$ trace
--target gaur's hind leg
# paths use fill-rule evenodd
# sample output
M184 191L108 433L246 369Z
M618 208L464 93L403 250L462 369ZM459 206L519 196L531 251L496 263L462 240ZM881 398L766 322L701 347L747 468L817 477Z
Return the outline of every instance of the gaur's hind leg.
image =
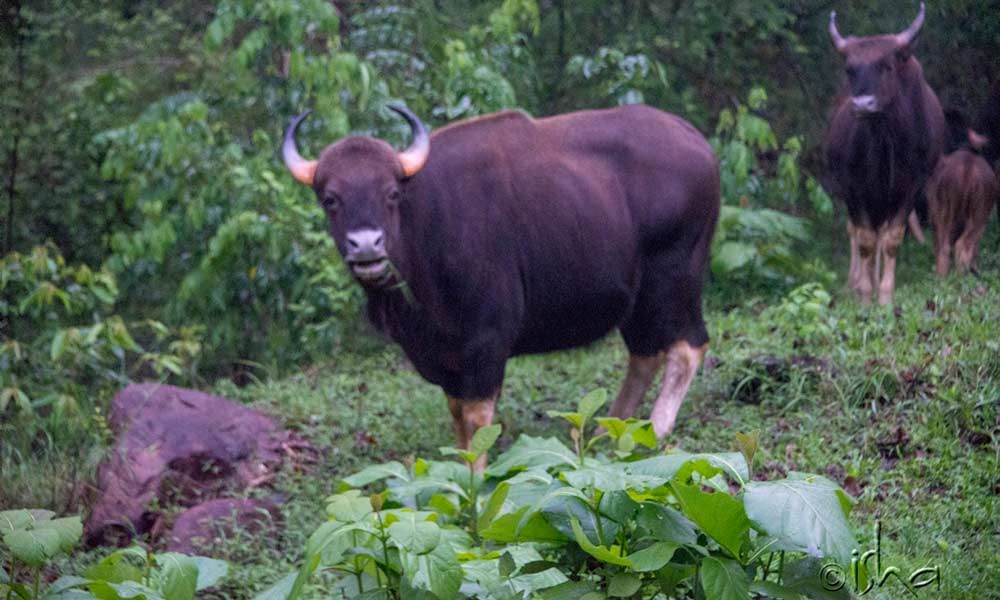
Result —
M879 286L879 303L883 305L892 303L895 284L895 271L897 254L905 233L905 218L885 224L880 230L878 244L882 254L882 274Z
M692 346L689 342L683 340L673 344L666 352L666 367L661 390L653 406L651 414L651 420L657 437L661 439L672 432L680 408L689 387L708 348L707 343L697 347Z
M621 333L631 354L629 374L615 407L624 417L631 414L624 409L634 410L642 399L649 379L653 378L660 365L666 364L662 387L654 404L650 418L657 436L663 438L672 430L686 392L708 346L708 335L702 316L702 280L707 258L708 239L700 239L693 252L690 246L681 245L661 254L647 258L639 291L630 317L621 327Z
M636 354L630 354L627 373L618 395L609 412L610 416L624 419L633 415L647 392L656 374L663 365L666 359L665 353L661 352L650 356L644 356Z
M850 243L850 262L848 278L848 285L850 289L857 290L861 274L861 261L857 236L857 228L848 219L847 227Z
M981 225L977 225L973 222L967 222L965 229L955 244L955 261L957 266L961 271L966 272L974 268L978 252L980 240L985 231L985 222Z
M496 393L487 398L477 399L459 399L448 396L448 403L454 422L458 448L469 449L472 437L478 429L491 424L494 414L495 402L500 393L499 388ZM475 466L476 471L482 471L485 467L487 458L485 454L476 461Z

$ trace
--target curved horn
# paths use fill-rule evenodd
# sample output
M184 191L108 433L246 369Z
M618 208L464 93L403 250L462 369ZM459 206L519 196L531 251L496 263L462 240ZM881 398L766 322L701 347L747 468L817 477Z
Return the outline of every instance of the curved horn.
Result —
M838 30L836 23L836 11L832 10L830 14L829 33L837 51L843 53L847 45L847 41L842 37Z
M428 160L430 148L430 139L428 131L422 122L405 107L397 105L388 105L390 109L402 116L410 125L413 135L413 140L408 148L398 154L399 159L405 177L411 177L421 170Z
M919 32L923 24L925 16L925 7L924 2L921 2L919 12L917 16L907 29L895 36L899 47L904 47L910 44Z
M295 135L300 123L312 112L308 110L292 119L285 133L281 150L284 163L294 177L303 184L312 185L318 163L316 160L305 160L296 149Z

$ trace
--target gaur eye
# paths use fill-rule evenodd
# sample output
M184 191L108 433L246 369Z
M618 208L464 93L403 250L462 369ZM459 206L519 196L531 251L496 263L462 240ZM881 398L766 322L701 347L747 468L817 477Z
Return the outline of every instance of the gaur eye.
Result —
M850 77L854 77L857 73L857 69L854 65L849 65L845 67L845 69L846 74Z
M386 201L391 205L397 205L401 199L401 195L398 189L393 189L387 193Z
M341 201L339 197L335 194L327 194L323 199L321 203L323 207L328 210L336 210L339 206Z
M880 72L887 72L891 70L892 68L891 64L882 62L884 63L879 63L879 67L878 67Z

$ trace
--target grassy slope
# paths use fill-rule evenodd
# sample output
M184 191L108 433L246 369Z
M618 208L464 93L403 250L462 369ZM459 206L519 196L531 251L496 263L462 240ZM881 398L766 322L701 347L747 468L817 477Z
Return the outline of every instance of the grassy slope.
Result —
M756 465L758 476L767 477L790 469L824 473L848 486L860 498L854 516L855 531L864 548L873 547L873 523L880 518L883 528L882 565L896 565L906 574L922 566L941 565L943 583L941 595L924 589L923 597L990 598L1000 577L998 430L1000 387L1000 259L987 259L982 266L983 279L954 277L943 283L930 277L929 250L910 245L905 251L896 309L863 308L839 292L825 320L833 331L804 340L796 336L802 322L779 309L763 309L778 302L741 298L739 308L709 310L714 359L696 380L670 443L695 451L729 449L736 431L760 430L762 450ZM268 560L240 568L246 575L232 593L252 581L275 579L320 518L320 499L334 488L337 479L371 462L417 456L437 457L436 447L451 444L450 417L440 393L409 370L400 355L392 349L364 357L345 354L311 374L229 393L280 414L320 444L329 444L327 456L313 473L288 475L279 486L289 494L286 538ZM497 419L506 426L501 448L521 433L564 435L563 429L544 415L548 409L565 409L593 387L618 388L625 359L623 344L614 336L585 350L511 360ZM896 583L868 597L895 598L905 594ZM755 394L736 394L760 401L759 406L736 401L733 391L741 386ZM260 556L240 545L230 545L239 558ZM719 291L710 303L720 307L728 302ZM996 248L996 235L986 240L987 248Z
M1000 264L996 227L984 243L983 279L954 277L943 283L932 279L929 250L910 245L904 249L896 309L862 308L838 290L831 310L819 316L833 331L800 338L802 321L777 308L780 298L748 298L742 289L713 286L708 319L713 341L710 364L696 379L670 443L692 451L729 449L736 431L760 430L762 449L755 464L758 476L767 477L789 469L825 473L848 486L860 498L852 521L862 546L871 547L874 520L883 521L882 561L907 573L920 566L941 565L944 580L941 593L923 591L921 597L994 598L1000 575L998 432L1000 384ZM306 537L322 519L322 499L335 488L337 479L372 462L418 456L437 457L436 447L451 444L450 417L440 392L420 379L394 348L352 354L346 352L304 374L241 389L221 384L219 391L282 416L287 425L300 430L325 451L322 461L310 471L285 473L275 484L278 491L256 490L254 494L275 495L286 502L283 533L278 537L242 535L221 544L216 555L233 560L235 572L219 595L245 598L294 567ZM521 433L564 435L562 428L545 417L547 409L565 409L593 387L618 388L626 355L618 337L611 337L588 349L511 360L497 419L506 426L501 448ZM31 460L15 471L6 459L1 487L30 484ZM63 453L46 452L49 473L59 473ZM896 583L868 597L895 598L905 594ZM85 564L93 555L82 554L72 561ZM25 494L27 505L45 497ZM759 401L757 405L737 401L734 396Z

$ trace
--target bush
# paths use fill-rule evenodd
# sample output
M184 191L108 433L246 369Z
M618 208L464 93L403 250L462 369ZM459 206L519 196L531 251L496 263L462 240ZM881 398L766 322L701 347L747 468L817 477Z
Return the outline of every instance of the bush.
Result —
M763 109L767 99L766 92L758 87L750 91L746 105L738 105L735 110L725 109L720 113L715 136L710 141L720 161L723 205L713 247L712 270L716 275L745 279L754 277L788 283L803 279L832 280L832 274L820 263L803 263L797 248L809 240L810 228L807 220L778 210L809 211L820 216L830 216L833 204L816 180L799 170L802 140L793 136L780 145L767 120L751 112Z
M126 600L193 600L196 592L213 586L226 575L228 567L225 562L199 556L188 556L174 552L154 553L137 546L115 551L88 569L84 577L65 575L50 584L43 590L41 586L41 571L52 568L51 561L58 556L69 552L78 544L82 534L82 525L79 517L54 518L52 511L20 509L0 512L0 597L22 600ZM22 569L29 572L28 577L20 577Z
M198 331L189 327L173 330L154 320L127 321L113 311L119 294L115 276L105 269L95 271L84 265L68 265L53 245L36 246L29 254L10 253L0 260L0 317L5 325L0 338L0 417L15 412L22 418L17 420L3 419L2 431L10 426L22 434L35 417L47 416L57 421L80 413L82 404L94 407L93 399L135 378L175 379L184 380L190 377L200 351Z
M341 491L327 499L326 520L308 539L303 567L257 597L296 599L317 569L334 574L333 592L349 598L568 598L749 598L751 593L784 598L821 591L821 558L848 566L856 544L846 519L852 503L840 488L822 476L793 473L783 480L753 481L751 467L757 444L755 436L739 435L740 451L715 454L649 453L657 444L649 421L593 418L606 399L601 390L584 397L575 413L550 413L569 422L573 450L557 439L522 436L479 475L471 466L499 438L499 424L478 430L468 451L445 448L443 453L458 456L460 461L415 460L409 467L395 461L370 467L342 480ZM364 493L362 488L384 483L383 491ZM605 431L593 432L594 423Z

